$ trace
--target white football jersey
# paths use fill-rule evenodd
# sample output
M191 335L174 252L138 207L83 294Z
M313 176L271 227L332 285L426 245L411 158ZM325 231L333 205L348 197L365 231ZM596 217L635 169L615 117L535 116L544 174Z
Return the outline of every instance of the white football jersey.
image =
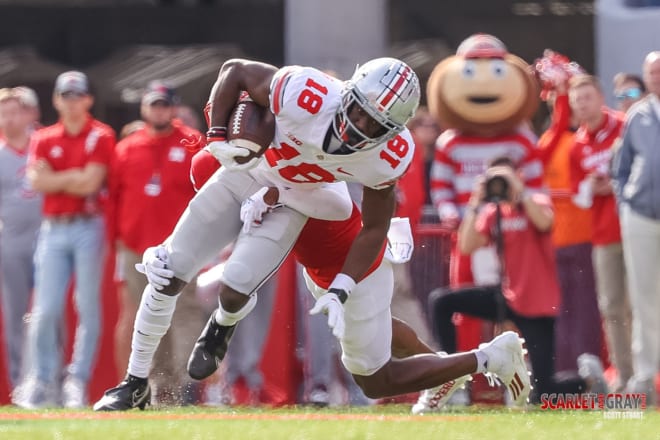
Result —
M253 171L255 177L261 176L272 182L285 187L295 185L316 186L335 181L357 182L374 189L382 189L394 183L407 169L412 159L415 146L410 132L406 129L391 140L370 150L346 154L330 154L322 150L324 142L340 106L343 82L313 68L293 66L278 70L271 83L270 96L271 110L275 116L276 126L273 144L266 152L262 161Z

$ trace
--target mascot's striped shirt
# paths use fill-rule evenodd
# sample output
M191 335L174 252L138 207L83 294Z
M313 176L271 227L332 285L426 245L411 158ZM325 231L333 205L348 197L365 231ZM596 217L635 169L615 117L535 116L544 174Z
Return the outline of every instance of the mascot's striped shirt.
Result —
M522 128L514 132L489 138L463 135L455 130L446 130L437 140L434 160L431 170L431 197L441 219L457 215L462 217L473 189L476 177L484 173L490 161L498 157L507 156L515 162L522 173L526 188L540 188L542 184L543 165L537 153L535 135L529 130Z

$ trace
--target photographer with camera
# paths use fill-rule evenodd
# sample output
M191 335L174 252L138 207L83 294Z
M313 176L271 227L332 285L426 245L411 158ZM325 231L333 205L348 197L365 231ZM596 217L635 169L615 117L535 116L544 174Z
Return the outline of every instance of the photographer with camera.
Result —
M554 215L550 199L545 193L527 191L513 161L505 156L492 161L485 174L478 178L458 233L458 247L463 254L469 254L483 246L495 243L500 259L500 284L489 286L468 287L441 293L430 299L435 333L444 351L451 353L456 352L456 332L451 318L455 312L503 324L508 321L514 324L526 341L534 377L536 395L530 398L531 402L537 401L542 393L577 393L589 390L597 392L604 382L599 372L559 382L554 380L554 324L559 306L560 296L551 237Z

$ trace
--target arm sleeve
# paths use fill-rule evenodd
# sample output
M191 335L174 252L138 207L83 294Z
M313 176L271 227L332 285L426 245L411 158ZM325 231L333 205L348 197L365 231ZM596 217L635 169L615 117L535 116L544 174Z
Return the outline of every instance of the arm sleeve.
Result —
M526 187L534 189L540 189L543 185L543 164L539 155L539 151L536 144L536 139L532 139L526 136L522 137L522 138L526 148L527 152L526 156L521 161L519 165L523 175L524 182Z
M634 158L634 152L628 123L626 123L623 130L623 134L619 144L615 148L612 164L612 176L615 196L620 204L623 200L623 189L628 181L630 175L632 163Z
M277 71L273 77L270 86L270 110L274 115L278 116L284 104L285 91L289 82L297 71L296 67L288 66Z
M96 146L89 156L88 163L96 163L108 166L109 167L112 160L112 156L114 152L115 144L115 136L113 131L109 130L103 132L98 138Z
M34 163L40 159L48 159L44 153L44 144L41 136L38 130L31 138L29 146L28 166Z
M439 216L441 220L447 217L458 216L459 212L455 202L456 194L454 183L456 177L455 168L453 162L446 152L446 148L440 148L436 147L435 154L431 167L430 178L430 194L433 204L436 208Z

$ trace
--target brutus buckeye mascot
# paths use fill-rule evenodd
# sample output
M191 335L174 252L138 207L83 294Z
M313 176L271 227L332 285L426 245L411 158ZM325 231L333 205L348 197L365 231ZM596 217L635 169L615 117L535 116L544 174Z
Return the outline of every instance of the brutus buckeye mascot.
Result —
M442 61L434 68L427 85L427 100L430 111L445 131L438 139L431 174L431 196L443 226L452 230L456 229L464 213L477 176L483 173L492 159L507 155L520 167L527 189L541 187L542 165L536 154L536 138L529 128L528 122L538 107L537 82L527 63L517 56L510 54L502 42L492 35L475 34L461 43L456 54ZM494 284L500 281L496 254L493 248L482 249L471 256L460 255L454 244L450 264L450 283L452 288L468 284ZM481 327L477 319L462 317L458 330L458 350L475 348L481 340Z

